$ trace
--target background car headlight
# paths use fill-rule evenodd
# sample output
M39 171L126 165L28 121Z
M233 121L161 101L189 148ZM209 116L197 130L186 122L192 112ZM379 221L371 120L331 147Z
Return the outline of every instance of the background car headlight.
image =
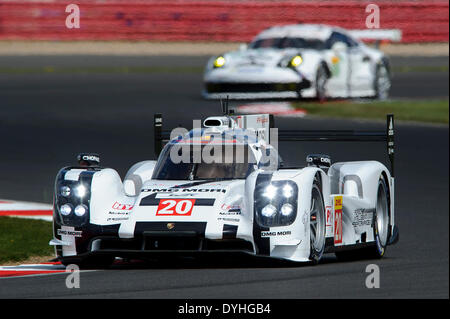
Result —
M287 203L288 204L284 204L281 208L281 213L283 216L287 216L291 215L294 210L294 208L291 204Z
M262 209L261 214L266 217L271 217L275 215L277 211L275 206L270 204L268 205L267 205Z
M225 58L221 56L220 56L215 59L213 64L215 68L219 68L224 66L226 62Z
M298 67L303 61L302 57L298 55L294 57L293 57L290 62L290 65L293 67Z
M76 207L74 211L77 216L81 216L80 217L85 215L87 211L87 207L84 205L80 205L76 206Z
M68 216L72 211L72 206L69 204L65 204L60 207L60 213L65 216Z
M65 197L66 197L70 196L71 190L69 186L62 186L60 189L60 194Z

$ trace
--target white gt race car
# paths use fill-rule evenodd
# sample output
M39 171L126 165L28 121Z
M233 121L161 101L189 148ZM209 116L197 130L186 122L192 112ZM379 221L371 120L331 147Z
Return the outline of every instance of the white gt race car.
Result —
M388 59L382 51L370 47L361 42L357 37L379 40L384 39L398 40L399 36L397 30L359 30L347 31L340 28L323 25L300 24L271 27L261 32L248 46L244 45L241 49L210 58L204 71L204 98L223 98L227 96L236 99L259 98L315 98L322 100L329 98L375 97L381 99L387 99L391 85L391 73Z
M387 245L395 243L398 238L398 229L394 221L394 172L378 161L341 162L332 164L328 155L308 155L304 166L293 168L284 168L275 146L277 133L280 141L383 141L387 143L389 157L393 166L394 136L393 117L388 115L388 127L385 132L361 131L281 131L274 129L273 117L267 114L253 115L235 115L227 111L221 116L207 118L201 127L188 131L172 131L170 139L168 132L162 130L162 116L155 113L155 150L159 157L157 161L151 160L140 162L131 167L123 181L115 170L101 167L98 155L86 153L78 155L79 166L62 168L57 175L55 185L53 222L54 236L49 245L55 245L56 255L63 264L96 265L109 265L116 257L144 259L189 256L206 257L236 255L269 257L292 261L317 263L325 253L335 253L341 258L368 256L379 258L384 255Z

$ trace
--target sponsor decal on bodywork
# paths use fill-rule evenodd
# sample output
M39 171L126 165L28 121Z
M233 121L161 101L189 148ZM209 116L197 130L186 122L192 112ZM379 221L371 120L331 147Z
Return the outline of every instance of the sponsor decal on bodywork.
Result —
M355 227L367 226L371 226L373 219L375 209L366 209L360 208L362 209L357 209L353 212L352 221L352 225Z
M190 216L192 212L196 199L161 199L157 209L156 216L166 216L170 215L175 216Z
M284 236L286 236L291 235L291 231L264 231L262 232L261 233L261 237L265 238L266 237Z
M61 236L62 235L72 236L77 237L82 237L82 231L67 230L59 229L57 230L57 234Z
M343 225L342 221L343 203L343 197L341 196L335 196L334 199L334 243L336 244L340 244L342 243L343 231L342 227Z
M129 211L133 209L134 205L118 203L119 202L115 202L112 207L112 209L122 211Z

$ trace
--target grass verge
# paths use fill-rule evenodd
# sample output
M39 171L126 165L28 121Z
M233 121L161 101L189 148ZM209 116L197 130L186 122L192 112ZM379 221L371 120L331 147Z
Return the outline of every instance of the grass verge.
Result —
M0 264L12 262L18 262L28 260L32 257L41 256L51 256L55 250L48 244L52 236L52 224L46 221L8 217L1 216L0 219Z
M299 102L293 103L293 107L304 109L311 115L331 117L347 118L376 119L385 120L387 113L394 113L396 120L413 121L419 122L449 124L449 100L403 100L401 101L331 101L323 103L307 103Z

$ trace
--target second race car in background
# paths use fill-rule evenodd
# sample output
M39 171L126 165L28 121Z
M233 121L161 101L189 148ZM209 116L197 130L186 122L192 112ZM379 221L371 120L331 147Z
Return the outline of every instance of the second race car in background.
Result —
M297 25L274 26L263 31L247 46L242 46L240 50L230 52L209 59L204 74L204 90L203 95L207 98L222 98L226 96L233 98L315 98L322 100L329 98L371 97L385 100L388 96L391 85L391 76L388 58L379 50L366 45L358 39L362 36L375 40L389 38L389 30L374 33L369 30L365 32L354 32L335 27L320 25L303 24Z

